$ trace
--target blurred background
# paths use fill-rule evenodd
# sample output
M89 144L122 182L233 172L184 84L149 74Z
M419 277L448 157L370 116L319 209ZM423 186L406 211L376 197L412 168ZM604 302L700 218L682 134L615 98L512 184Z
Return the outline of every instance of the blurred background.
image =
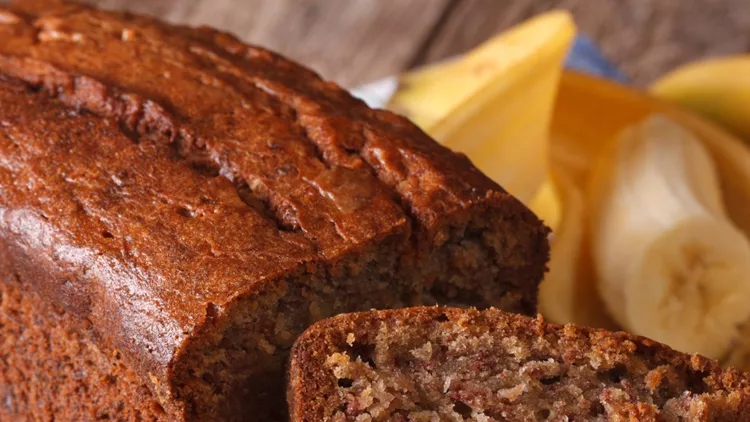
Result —
M454 55L468 49L509 26L548 9L563 8L573 11L580 30L597 41L605 54L636 84L645 85L669 69L698 58L750 51L750 2L746 0L87 0L102 7L144 12L176 22L194 25L206 24L233 32L246 41L271 48L314 68L325 77L350 87L396 73L404 69Z

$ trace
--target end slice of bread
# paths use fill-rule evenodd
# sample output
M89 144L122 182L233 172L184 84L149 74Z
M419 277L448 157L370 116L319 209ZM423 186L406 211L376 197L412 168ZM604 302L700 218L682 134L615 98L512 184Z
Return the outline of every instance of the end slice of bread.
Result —
M292 421L480 421L733 421L750 420L750 377L734 369L724 370L707 358L682 354L654 341L624 333L550 324L543 321L492 309L484 311L438 307L408 309L346 314L317 323L305 332L293 346L288 395Z

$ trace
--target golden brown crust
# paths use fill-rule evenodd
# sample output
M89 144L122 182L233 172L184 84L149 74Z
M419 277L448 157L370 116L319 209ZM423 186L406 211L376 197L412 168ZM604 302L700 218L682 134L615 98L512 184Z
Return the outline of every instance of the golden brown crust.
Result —
M504 190L478 171L466 157L440 146L405 119L383 110L372 110L340 88L292 62L259 47L244 45L232 36L209 28L195 29L168 25L154 19L127 14L107 13L79 5L65 4L44 9L20 7L20 14L27 18L1 27L11 39L0 51L0 71L59 92L62 101L103 114L111 112L111 103L119 92L133 95L157 108L136 107L141 114L113 113L136 126L156 122L157 130L173 137L187 136L185 148L203 148L221 167L224 174L253 180L253 185L267 189L270 203L282 211L292 196L306 194L292 213L278 212L283 224L302 228L318 241L325 254L335 244L357 243L359 230L366 239L371 235L366 228L377 231L401 220L400 203L428 233L443 224L444 217L482 202L513 201ZM356 193L350 186L319 180L311 190L295 192L299 188L292 175L317 180L322 166L345 173L346 178L357 178ZM263 166L268 164L268 171L280 169L294 174L267 175ZM396 204L384 197L382 189L397 193ZM336 222L335 229L326 224L311 224L324 217ZM274 159L278 156L291 161L262 163L260 157ZM280 148L294 150L300 157L273 152ZM84 90L75 90L77 76L86 81ZM264 137L256 135L260 128L264 129ZM368 207L362 207L357 201L367 201ZM216 115L210 123L203 118ZM266 145L273 138L277 145Z
M697 393L683 395L683 401L670 402L671 407L684 406L683 412L692 416L686 420L725 421L750 420L750 376L733 368L723 369L716 362L698 355L690 356L648 339L621 332L612 332L569 325L562 326L544 322L540 316L536 319L492 309L485 311L439 307L419 307L403 309L365 312L341 315L315 324L299 337L292 350L289 369L288 400L292 422L329 420L342 406L337 390L337 379L326 363L330 356L349 349L353 338L360 344L374 344L385 326L391 332L417 327L425 333L440 330L443 323L458 327L476 338L487 332L498 338L514 338L527 345L543 338L549 344L560 345L559 349L563 351L559 359L565 362L586 361L608 368L623 364L635 358L642 359L658 370L649 372L650 381L656 386L660 385L659 370L667 368L685 378L689 386L693 383L702 395L696 400L691 400ZM656 407L642 403L620 405L616 412L633 421L652 421L662 420Z
M384 243L396 244L405 268L429 257L453 235L459 240L470 221L492 221L495 238L484 241L498 279L475 296L489 303L502 303L523 312L535 312L536 292L548 256L547 230L531 212L473 167L467 158L439 146L407 120L384 111L371 110L342 89L294 63L264 49L245 45L229 35L206 28L179 27L141 16L103 12L87 6L44 0L28 0L0 8L0 122L0 249L9 257L0 266L33 282L36 291L79 317L91 319L95 330L111 339L164 403L174 399L173 370L199 329L211 330L211 315L287 276L334 265ZM481 290L467 281L464 290Z

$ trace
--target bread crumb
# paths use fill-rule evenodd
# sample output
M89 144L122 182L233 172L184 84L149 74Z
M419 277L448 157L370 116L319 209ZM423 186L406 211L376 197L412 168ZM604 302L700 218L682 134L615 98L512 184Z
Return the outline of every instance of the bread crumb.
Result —
M84 36L80 33L68 33L63 31L59 31L54 29L51 29L40 32L37 36L40 42L59 41L69 41L77 43L80 43L84 41Z
M431 343L427 341L422 347L411 350L411 354L418 359L425 361L432 359L433 352Z
M440 416L436 412L432 411L416 411L418 412L413 412L409 414L408 419L411 422L440 422L441 420Z
M276 347L271 344L264 338L260 338L258 342L258 347L264 352L269 355L271 355L275 353L276 349Z
M18 16L8 11L0 11L0 24L13 24L21 22L21 18Z
M451 384L452 378L453 377L449 375L447 376L446 376L443 387L443 393L447 393L449 391Z
M525 358L530 355L529 350L527 345L523 343L515 336L512 336L501 339L501 343L504 350L508 353L513 356L517 358Z
M479 413L479 414L474 415L474 419L475 418L477 422L493 422L494 420L495 419L491 419L483 413Z
M497 391L497 395L499 398L508 400L512 402L518 399L522 395L525 390L524 384L519 384L514 387L503 389Z
M124 41L130 41L134 38L135 34L135 32L131 29L127 28L123 28L121 32L121 40Z

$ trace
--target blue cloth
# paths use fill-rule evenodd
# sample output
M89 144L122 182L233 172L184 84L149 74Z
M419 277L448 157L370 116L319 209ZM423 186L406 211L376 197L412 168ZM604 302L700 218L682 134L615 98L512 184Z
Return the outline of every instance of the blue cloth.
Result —
M595 42L585 35L578 35L573 44L566 61L566 68L621 82L627 82L627 78L602 54Z

